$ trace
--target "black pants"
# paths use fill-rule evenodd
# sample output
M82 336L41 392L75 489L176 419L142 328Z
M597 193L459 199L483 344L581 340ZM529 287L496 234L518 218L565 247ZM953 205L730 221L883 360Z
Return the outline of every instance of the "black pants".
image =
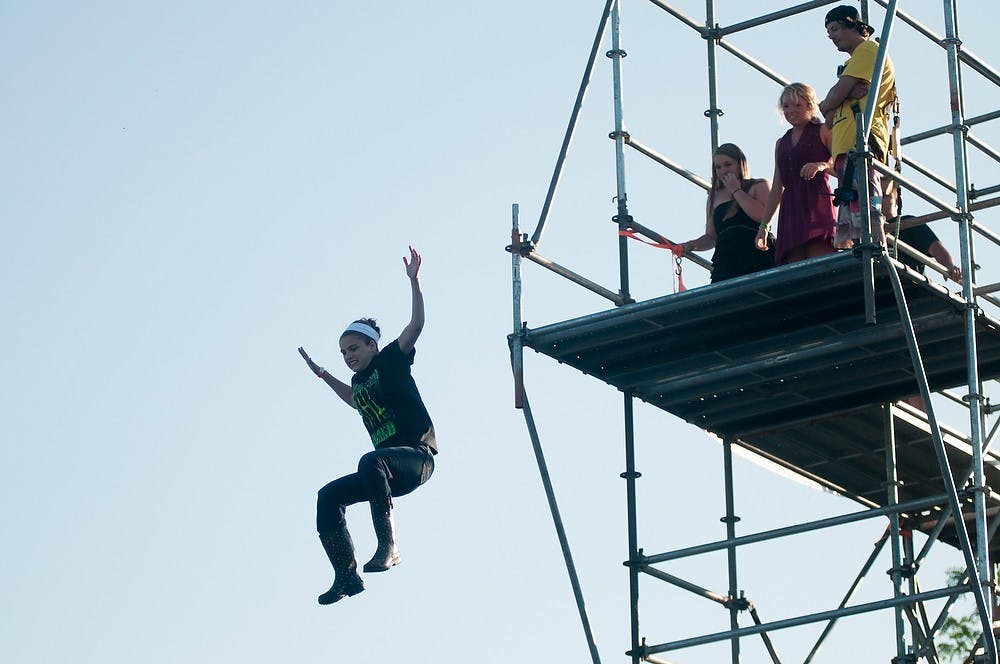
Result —
M333 481L319 490L317 504L317 530L320 534L342 527L345 522L345 512L348 505L366 501L370 502L374 508L388 510L392 505L392 498L408 494L427 481L435 469L433 456L427 447L396 446L377 449L362 456L358 464L358 471Z

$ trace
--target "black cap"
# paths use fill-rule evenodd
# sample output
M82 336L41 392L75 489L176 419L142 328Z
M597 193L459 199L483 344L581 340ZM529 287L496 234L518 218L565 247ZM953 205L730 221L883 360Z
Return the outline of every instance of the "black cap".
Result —
M849 5L841 5L834 8L827 13L825 18L824 25L837 21L841 22L845 27L857 29L861 33L866 36L873 34L875 30L872 26L862 21L858 9Z

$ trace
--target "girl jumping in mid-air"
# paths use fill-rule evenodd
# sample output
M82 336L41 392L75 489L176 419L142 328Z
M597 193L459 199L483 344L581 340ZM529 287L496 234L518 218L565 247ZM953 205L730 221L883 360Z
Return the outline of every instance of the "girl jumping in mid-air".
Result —
M314 362L302 347L298 349L310 369L333 389L342 400L358 410L371 437L375 450L362 456L356 472L333 481L319 490L317 506L317 528L320 539L335 571L335 579L330 589L318 597L319 604L330 604L364 590L363 580L358 576L353 544L345 522L346 506L360 502L369 501L378 545L374 557L362 567L364 572L380 572L400 563L400 558L395 540L391 498L408 494L427 481L434 470L434 456L437 450L433 426L410 372L415 352L414 345L424 325L424 305L418 277L422 257L410 246L410 259L403 259L412 294L411 320L396 340L379 349L380 331L373 319L360 319L350 324L340 337L340 347L345 363L354 372L350 386L340 381Z

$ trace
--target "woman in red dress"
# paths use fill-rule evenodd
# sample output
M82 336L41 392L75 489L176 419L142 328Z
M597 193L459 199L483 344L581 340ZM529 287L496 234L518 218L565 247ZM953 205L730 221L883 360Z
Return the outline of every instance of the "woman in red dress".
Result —
M776 142L774 175L756 241L758 249L767 250L769 223L778 209L775 255L776 264L780 265L836 252L833 243L836 227L836 213L829 179L832 169L830 150L830 131L820 120L816 93L808 84L792 83L784 88L780 98L780 107L791 128Z

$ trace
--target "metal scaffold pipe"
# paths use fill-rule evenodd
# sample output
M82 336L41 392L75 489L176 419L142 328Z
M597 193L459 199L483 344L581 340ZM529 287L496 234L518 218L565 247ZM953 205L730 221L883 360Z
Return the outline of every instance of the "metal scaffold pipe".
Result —
M561 146L554 170L536 228L531 239L532 245L537 246L540 242L560 179L591 79L593 71L609 20L612 6L616 4L617 0L607 0L592 46L590 56L581 81L568 125Z
M885 265L896 299L904 329L917 383L931 430L933 446L952 513L957 517L954 521L958 542L968 568L977 570L989 577L989 570L980 570L978 566L983 557L988 561L988 551L984 550L986 545L985 502L982 491L976 491L974 501L976 505L976 531L978 552L973 551L967 527L961 515L961 506L950 468L940 429L936 419L926 374L899 275L892 263L886 260ZM973 582L971 588L985 633L992 635L991 601L989 588ZM982 451L980 445L981 438L973 440L974 471L982 478ZM996 645L992 638L984 638L985 648L995 664ZM983 508L981 512L976 498L983 500Z
M614 112L614 130L611 136L615 143L615 156L617 219L619 231L628 230L631 219L628 210L628 197L625 178L624 150L627 134L625 130L622 100L623 93L622 82L622 61L626 54L621 45L621 1L614 3L611 14L611 32L612 48L607 54L612 63L613 102ZM620 294L624 302L630 302L628 250L628 241L626 237L619 235Z
M962 291L967 304L964 314L966 325L967 375L971 445L973 450L973 485L976 489L973 500L975 511L976 561L971 560L971 552L965 552L968 569L976 570L977 578L973 585L979 592L975 594L983 630L982 640L988 664L997 664L997 648L993 633L992 607L993 599L988 543L987 539L985 494L982 489L985 485L982 451L983 447L983 420L981 382L979 378L976 330L976 297L974 293L975 274L970 231L972 216L969 210L967 175L967 157L963 130L964 104L959 58L959 39L957 21L957 5L955 0L944 0L943 6L946 34L945 43L947 55L953 131L952 138L958 206L961 213L958 218L961 261L964 277ZM957 505L953 505L956 527L964 530L965 524Z
M874 59L870 88L877 90L887 72L889 48L897 20L909 25L947 52L951 123L900 139L903 145L951 133L955 181L908 157L897 157L946 193L942 197L881 163L869 141L873 125L884 120L874 92L852 106L857 130L848 157L858 174L858 201L864 223L853 255L826 256L731 281L635 303L630 294L629 238L646 238L666 249L676 249L670 239L631 219L625 164L627 146L700 187L710 189L712 184L628 133L623 98L622 0L607 0L532 240L518 230L518 207L514 203L511 241L514 308L511 359L515 377L515 404L524 415L590 651L595 664L599 660L580 585L524 387L523 350L526 346L615 386L623 395L626 496L631 664L664 663L656 654L710 643L729 644L733 664L741 662L741 639L760 635L773 662L779 661L770 632L817 622L828 623L805 661L811 662L839 618L887 609L894 610L894 661L939 660L934 642L954 597L972 593L983 629L984 662L998 664L991 619L990 543L1000 523L999 514L986 526L987 505L994 511L1000 499L985 483L997 470L984 466L986 417L996 409L985 401L980 374L992 379L1000 373L1000 324L978 304L1000 303L990 295L1000 284L975 284L975 235L1000 245L1000 236L976 221L970 212L1000 205L1000 198L985 199L1000 188L991 177L978 189L970 185L968 146L1000 163L1000 151L970 132L968 127L1000 118L1000 110L965 119L961 65L965 65L1000 87L1000 74L966 50L958 37L957 0L943 0L946 37L941 37L897 9L898 0L874 0L886 10ZM639 545L635 405L642 400L720 437L723 446L726 533L723 539L647 556ZM620 288L617 293L539 255L536 250L550 213L597 58L609 33L614 122L615 222L618 228ZM737 548L883 516L891 522L837 609L764 623L739 585ZM869 509L737 537L732 443L862 504ZM867 187L872 170L934 207L935 211L894 225L893 233L937 219L952 218L958 227L963 278L961 296L930 272L921 277L898 260L908 257L942 275L940 264L892 236L903 256L885 255L877 189ZM785 78L725 38L845 0L811 0L760 16L720 25L716 0L705 0L705 21L692 19L662 0L649 0L706 42L709 133L712 153L719 147L721 119L719 49L729 52L741 64L784 86ZM694 596L720 604L730 613L729 630L648 646L639 626L640 579L652 576ZM520 266L525 258L612 302L616 306L531 329L522 322ZM958 547L971 573L969 583L923 592L916 576L920 563L940 535L942 543ZM653 566L692 556L725 551L728 582L724 595ZM968 407L971 442L938 425L929 390L952 386L964 376L969 394L946 396ZM885 548L891 549L891 597L849 607L861 582ZM852 291L849 298L816 297L805 309L830 317L800 322L801 308L787 292L807 297L821 277ZM765 317L765 305L789 312L781 336L757 333L755 319ZM731 319L747 317L738 343L704 332L720 321L719 310ZM915 381L926 406L926 419L907 402L894 404ZM946 610L932 623L922 602L947 598ZM786 392L800 401L774 407L769 396ZM915 557L912 531L925 533L930 540ZM858 280L863 283L867 325L859 316ZM755 625L740 628L738 613L749 610ZM690 357L673 357L674 347L697 351ZM861 0L862 21L869 21L869 0ZM879 354L868 374L864 353ZM831 441L852 435L846 451ZM959 492L965 467L972 481ZM863 381L859 395L844 388ZM695 255L688 260L711 266Z
M512 203L512 234L511 238L512 274L512 289L513 319L511 348L514 379L514 388L515 408L523 408L524 399L523 382L523 343L521 337L522 332L521 291L521 257L517 246L523 241L519 228L519 207L518 203Z

